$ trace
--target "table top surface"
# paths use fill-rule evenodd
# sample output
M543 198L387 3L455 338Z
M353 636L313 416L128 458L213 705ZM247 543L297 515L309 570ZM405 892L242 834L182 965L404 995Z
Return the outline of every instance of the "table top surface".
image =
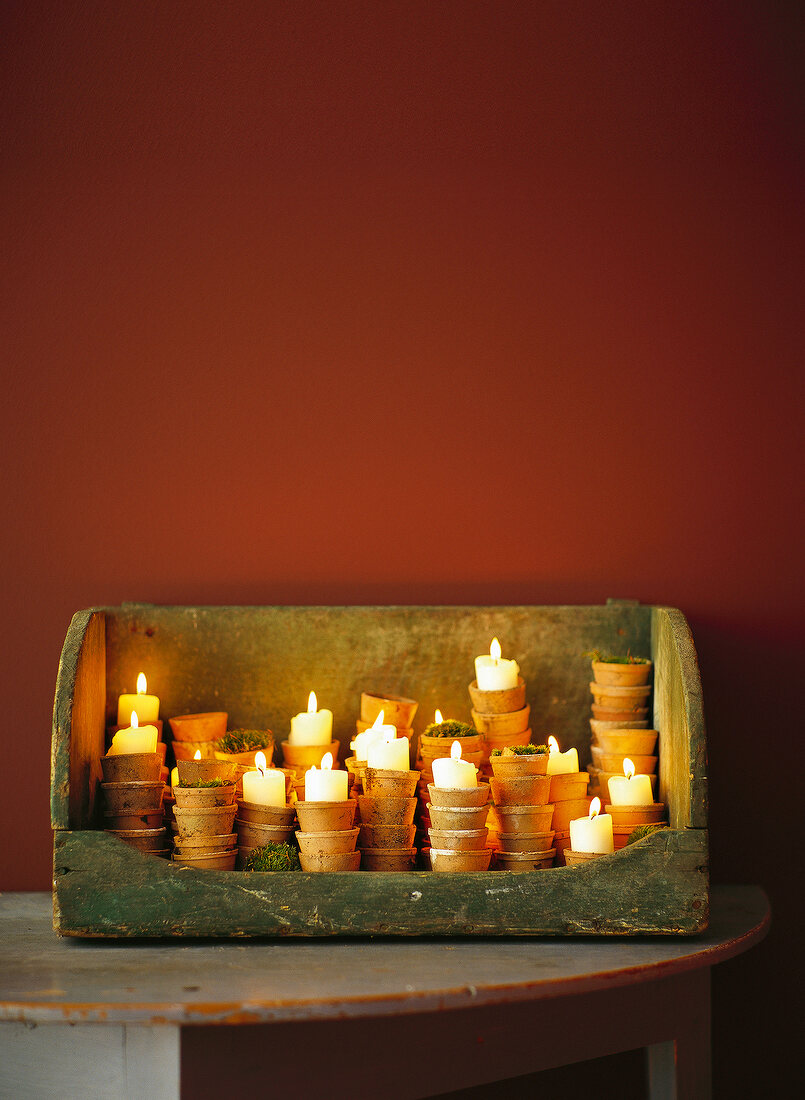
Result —
M0 1021L209 1024L254 1023L384 1015L543 999L652 980L719 963L744 951L764 938L771 917L765 892L754 886L712 887L710 928L701 936L654 938L493 939L168 941L100 941L59 938L52 930L51 895L0 893Z

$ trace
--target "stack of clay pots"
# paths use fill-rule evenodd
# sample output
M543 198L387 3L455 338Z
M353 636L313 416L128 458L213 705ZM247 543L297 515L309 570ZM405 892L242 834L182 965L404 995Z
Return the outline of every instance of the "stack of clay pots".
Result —
M429 829L430 845L428 856L431 869L436 872L486 871L490 865L492 849L486 845L489 786L482 782L474 787L448 788L429 784L430 801L427 807L431 824Z
M104 829L138 850L168 858L169 849L163 817L162 801L164 792L164 783L161 775L162 753L124 753L100 758L103 777L102 788L105 804Z
M549 800L551 779L547 774L548 752L519 754L503 749L500 755L490 757L493 776L490 782L495 805L492 818L497 830L499 849L496 854L496 865L500 870L523 871L543 869L552 866L556 852L553 846L554 833L552 826L554 806Z
M237 833L238 853L237 868L243 869L249 856L254 849L272 843L277 844L290 843L296 821L296 811L293 805L277 806L260 804L246 801L241 798L237 801L238 812L235 822Z
M336 740L323 744L292 744L286 739L281 742L284 766L282 770L291 776L291 784L296 797L299 801L304 798L304 782L305 772L313 767L319 768L323 757L329 752L332 757L332 768L337 769L340 750L340 742Z
M177 764L179 784L173 788L175 827L173 862L198 869L234 870L237 855L236 846L237 836L232 830L237 808L235 801L235 764L211 759L186 760L178 759ZM220 785L204 787L182 785L220 779Z
M491 774L490 757L493 750L530 743L532 731L529 727L530 707L525 701L525 682L520 678L516 688L499 691L483 691L478 689L476 680L468 687L472 703L472 716L474 726L482 736L482 748L481 769L484 774Z
M591 800L587 793L590 777L587 772L574 771L549 775L550 782L549 799L554 806L552 825L555 834L554 841L558 865L566 865L565 853L570 847L570 821L588 815Z
M361 868L370 871L404 871L414 869L418 852L414 844L416 828L413 822L417 801L415 793L420 773L414 770L406 771L366 767L363 776L363 788L365 793L357 797L360 816L360 827L358 845L361 851Z
M327 871L355 871L360 867L361 853L355 849L359 830L353 826L356 809L356 801L350 798L344 801L297 801L296 808L300 828L296 833L302 870L310 872Z
M592 660L593 681L590 685L594 700L590 722L592 737L591 746L592 762L587 769L591 778L590 795L599 796L603 805L609 801L608 779L611 774L622 775L623 758L627 756L635 761L636 771L652 775L652 782L656 790L656 757L650 761L656 746L657 732L649 729L648 704L652 663L646 660L629 663ZM640 736L640 731L647 731L649 736ZM606 707L604 700L615 705ZM647 759L635 760L635 756Z
M412 723L418 707L418 701L401 696L371 692L361 692L360 718L356 720L356 730L359 735L372 727L382 712L383 716L383 724L392 725L396 728L398 738L405 737L410 743L413 735ZM363 791L363 776L366 769L366 760L359 761L353 756L345 761L351 780L351 787L356 796Z
M471 727L459 724L467 733L456 736L453 730L446 731L447 722L433 724L426 728L435 731L430 734L426 732L419 736L417 763L420 770L420 778L416 788L419 802L419 832L417 840L420 846L424 847L429 843L428 831L432 823L430 812L431 803L430 786L433 781L433 760L441 758L450 757L452 744L456 741L461 745L461 759L468 761L480 770L483 754L483 737ZM455 727L457 723L451 722L450 726ZM441 728L442 736L436 735Z
M169 721L173 735L172 748L177 763L181 760L194 760L198 751L200 759L214 759L217 741L227 732L227 712L205 712L172 717Z

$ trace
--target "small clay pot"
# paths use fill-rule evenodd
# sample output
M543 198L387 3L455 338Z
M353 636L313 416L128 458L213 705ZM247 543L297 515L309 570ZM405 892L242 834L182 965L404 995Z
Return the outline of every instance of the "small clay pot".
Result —
M552 778L547 775L531 774L502 779L494 778L490 780L492 795L496 805L544 805L554 800L548 796L552 789Z
M654 803L650 805L628 806L607 804L604 811L612 816L613 826L629 826L636 828L641 825L659 823L665 821L666 811L665 803Z
M525 706L525 683L522 677L518 677L518 683L514 688L489 691L479 690L476 679L468 686L473 708L481 714L509 714L522 710Z
M399 734L400 728L410 728L418 707L418 702L405 697L394 695L384 695L372 692L361 692L360 713L361 721L371 726L382 710L384 717L384 723L396 726Z
M634 760L635 755L640 756L649 756L655 751L658 735L657 730L646 730L625 729L613 731L605 731L596 735L598 747L605 753L612 753L622 757L627 756Z
M243 752L235 753L229 753L223 752L217 749L214 752L214 759L237 764L242 767L250 770L255 768L255 757L256 753L261 752L266 756L266 765L271 766L273 758L274 746L273 739L266 746L258 747Z
M173 740L171 743L175 760L178 763L183 760L193 760L198 752L201 760L214 760L215 756L215 747L218 741L181 741Z
M363 848L361 854L361 869L367 871L377 871L398 872L411 871L415 869L417 849L413 847L408 849Z
M235 797L235 783L230 783L217 787L184 787L180 785L173 788L175 805L182 809L187 809L220 806L228 806L234 803Z
M116 830L132 830L160 828L164 822L162 808L139 813L135 812L128 812L104 811L104 826L107 831Z
M497 851L496 856L496 864L498 869L502 871L523 872L547 869L553 866L556 850L551 848L545 850L529 852L513 852Z
M589 683L589 689L594 698L596 705L619 709L634 709L647 706L651 690L651 686L630 686L622 687L602 685L594 681Z
M358 844L361 848L395 849L404 848L408 849L412 846L416 832L416 827L413 823L405 825L361 825L360 830Z
M158 752L153 753L139 753L121 754L101 757L101 766L104 782L115 783L138 781L143 782L157 782L160 778L162 763L162 755Z
M554 839L554 847L556 851L556 862L560 867L565 865L565 857L566 851L570 849L571 843L569 829L555 832Z
M145 782L133 781L122 783L105 782L101 784L104 793L107 809L117 814L125 813L132 814L150 813L158 811L161 807L164 790L164 784L160 782Z
M427 816L435 828L445 830L469 830L480 829L485 825L489 812L488 806L484 805L477 807L438 807L428 802L425 807Z
M541 806L494 806L493 819L497 824L499 833L531 833L548 831L551 827L555 807L551 804Z
M302 870L306 872L358 871L361 861L361 852L357 851L329 854L320 853L310 856L300 851L300 862Z
M358 761L356 756L348 757L344 762L345 766L352 780L352 787L359 793L363 793L363 779L367 766L367 761Z
M604 721L593 718L589 720L592 734L597 736L604 732L611 730L630 729L648 729L650 724L648 719L636 720Z
M304 833L299 830L296 834L299 847L300 857L303 853L307 859L315 859L322 855L330 855L344 853L350 853L355 850L359 829L356 827L351 829L311 833Z
M623 768L624 754L604 752L598 745L591 745L591 752L594 764L602 771L623 774ZM653 772L659 758L655 755L632 755L630 758L635 767L636 774L649 774Z
M366 825L376 826L385 825L410 825L413 821L417 800L413 797L406 798L376 797L364 795L358 797L358 803L361 822Z
M580 772L564 773L550 776L550 785L549 802L559 802L571 799L579 799L585 796L589 783L590 775L586 772Z
M441 788L429 783L428 788L431 804L436 807L477 807L487 805L490 789L488 783L478 783L476 787L462 788Z
M447 849L454 851L480 851L486 848L488 831L486 827L473 830L442 830L431 828L429 832L431 847L442 850Z
M604 662L592 660L592 670L594 679L599 685L616 686L635 686L648 684L652 669L652 662L649 661L631 664Z
M367 767L363 775L363 789L366 795L374 797L410 798L414 796L420 776L420 771L416 770L405 771L397 770L375 769Z
M497 713L485 713L472 708L471 712L474 727L487 738L497 738L523 734L528 730L530 714L530 705L526 705L520 709L511 712ZM525 739L516 743L528 743Z
M181 759L177 761L177 767L180 783L189 783L219 779L228 782L234 782L237 774L237 767L234 763L217 760L212 757L198 760L191 759L187 760Z
M279 826L292 826L296 812L294 806L271 806L239 800L238 818L241 822Z
M472 755L482 753L483 749L482 736L478 733L454 738L444 737L439 737L422 734L419 739L419 753L422 758L434 759L450 757L453 742L458 740L462 751L462 759L472 759Z
M648 707L642 707L634 709L622 708L612 708L593 703L591 709L595 719L605 721L627 721L632 728L637 728L640 722L648 716Z
M588 816L589 812L590 798L585 797L574 799L568 799L555 803L552 826L557 833L569 831L569 821Z
M431 847L429 854L431 869L436 872L488 871L492 854L492 850L488 848L482 850L466 851L435 849Z
M335 802L298 801L296 805L296 810L300 828L303 832L323 832L349 829L353 827L357 805L353 798L345 801Z
M601 853L579 852L573 851L571 847L565 850L565 862L567 866L578 866L594 860L608 853Z
M507 780L519 777L547 775L548 753L540 753L542 754L490 756L491 771L497 780Z
M484 754L482 760L483 765L488 765L491 757L495 750L499 750L502 752L505 748L532 743L533 738L531 728L524 731L499 737L492 738L488 735L484 735Z
M183 837L192 837L202 835L217 835L231 831L237 809L236 804L226 806L188 809L182 809L176 805L174 812L178 834Z
M234 871L237 857L237 853L234 849L223 852L218 852L193 855L180 855L175 852L172 858L174 863L179 866L184 866L199 869L229 871Z
M109 829L105 830L131 846L141 851L164 851L167 846L167 837L166 828L143 829L117 830Z
M334 767L337 763L340 750L340 742L335 740L323 745L300 745L292 744L287 740L281 741L283 760L286 766L300 768L307 770L314 766L320 767L322 758L328 753L332 755Z
M181 742L193 741L198 742L213 742L219 740L227 731L227 712L204 712L172 717L169 721L174 739Z
M246 822L238 818L235 822L238 838L238 843L242 846L256 847L271 843L287 843L293 832L293 822L283 825L274 825L251 822Z
M535 853L546 851L552 847L555 834L552 830L541 832L531 832L511 833L499 832L497 837L502 851L509 854L522 852Z
M209 836L186 837L182 838L174 837L174 845L176 850L180 850L191 855L194 851L199 854L220 850L228 850L235 847L237 839L236 832Z

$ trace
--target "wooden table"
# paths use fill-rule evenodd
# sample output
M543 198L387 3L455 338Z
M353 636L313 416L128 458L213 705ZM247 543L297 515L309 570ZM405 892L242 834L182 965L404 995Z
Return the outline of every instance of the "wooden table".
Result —
M761 941L769 925L769 903L759 887L714 887L710 930L697 938L558 939L364 940L127 943L60 939L51 931L51 898L43 894L0 894L0 1095L21 1098L171 1098L215 1092L262 1096L286 1090L297 1096L418 1098L640 1047L647 1047L651 1100L710 1096L710 968Z

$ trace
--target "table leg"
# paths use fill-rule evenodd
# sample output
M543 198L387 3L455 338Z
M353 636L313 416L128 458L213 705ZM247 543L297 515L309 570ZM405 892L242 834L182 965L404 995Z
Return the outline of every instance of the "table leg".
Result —
M674 1039L647 1046L648 1079L650 1100L710 1100L712 1087L711 1072L711 1009L710 1005L711 975L708 967L687 976L686 982L693 987L691 996L687 999L684 1013L679 1014Z

